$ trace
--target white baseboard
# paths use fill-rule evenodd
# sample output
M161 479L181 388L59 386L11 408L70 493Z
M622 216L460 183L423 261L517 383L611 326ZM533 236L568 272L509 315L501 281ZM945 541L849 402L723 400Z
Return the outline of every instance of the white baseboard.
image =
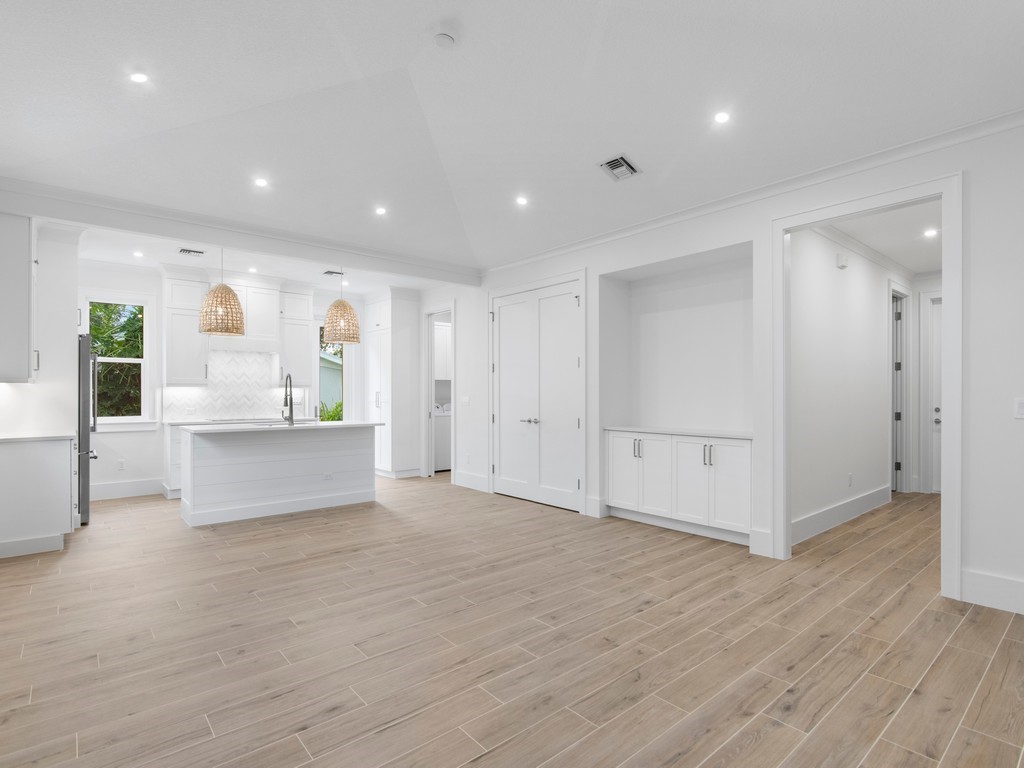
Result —
M468 472L460 470L455 471L455 484L459 486L468 488L489 494L490 490L487 476Z
M962 572L960 600L1015 613L1024 613L1024 581L1018 578L964 568Z
M658 516L612 507L610 512L612 516L669 529L748 546L750 537L746 534Z
M601 497L586 496L585 506L583 514L590 517L599 518L610 516L611 512Z
M363 503L375 500L375 490L355 491L259 503L234 504L200 511L194 511L191 504L184 498L181 503L181 517L190 527L238 521L333 507Z
M94 500L106 500L149 495L164 494L165 488L162 477L146 479L101 483L90 483L90 497Z
M792 521L792 543L795 544L832 528L891 501L891 488L887 485L835 505Z
M749 546L751 554L770 558L774 557L774 544L772 532L768 531L752 529L749 535Z
M375 469L375 474L384 477L391 479L401 479L413 477L418 477L422 476L419 469L405 470L393 472L380 469Z
M21 556L53 551L62 551L64 547L64 534L57 534L49 536L18 540L0 542L0 558Z

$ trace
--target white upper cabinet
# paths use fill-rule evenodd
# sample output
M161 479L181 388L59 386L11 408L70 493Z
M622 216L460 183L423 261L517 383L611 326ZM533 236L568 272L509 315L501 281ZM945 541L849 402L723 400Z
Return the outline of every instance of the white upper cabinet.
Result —
M286 374L291 374L293 386L312 386L319 344L314 335L314 325L312 320L284 318L280 322L280 382L283 386Z
M199 333L199 310L209 286L206 282L169 278L164 281L165 311L165 327L164 364L165 386L202 386L207 385L209 336Z
M284 319L309 320L313 320L313 302L312 295L289 292L280 292L280 316Z
M391 327L391 302L387 300L366 303L364 310L363 315L360 319L360 327L361 331L368 331L383 330Z
M276 342L279 338L279 293L276 289L248 286L243 289L245 293L239 293L246 319L245 338L255 341Z
M434 379L441 380L449 380L453 378L452 328L449 323L435 323L434 328Z
M31 218L0 213L0 325L3 329L0 339L0 382L30 382L40 362L35 342L35 269Z

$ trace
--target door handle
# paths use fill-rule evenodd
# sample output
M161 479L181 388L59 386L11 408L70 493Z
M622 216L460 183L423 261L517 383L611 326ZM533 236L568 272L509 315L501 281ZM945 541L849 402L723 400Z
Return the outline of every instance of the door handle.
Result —
M708 464L708 445L704 443L703 448L703 463L706 467Z
M643 439L639 438L637 441L637 454L638 458L643 459L642 452L642 445Z
M933 421L934 424L941 424L941 418L935 418Z
M637 443L638 441L635 437L633 440L633 454L634 458L638 458L638 454Z
M518 420L522 423L528 423L537 424L541 421L537 418L528 418Z
M713 444L708 444L708 466L713 466Z

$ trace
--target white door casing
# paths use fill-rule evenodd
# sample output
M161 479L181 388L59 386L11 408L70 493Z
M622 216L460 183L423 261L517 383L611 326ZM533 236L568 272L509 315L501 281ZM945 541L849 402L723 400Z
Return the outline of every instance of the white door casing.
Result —
M942 392L942 296L937 293L922 294L921 311L922 356L921 401L921 424L922 446L921 452L922 476L922 488L924 492L937 493L941 492Z
M554 285L493 298L493 403L494 423L492 457L493 490L502 493L580 512L584 509L583 472L585 464L585 435L582 422L585 411L584 346L584 312L581 300L581 281L573 280Z

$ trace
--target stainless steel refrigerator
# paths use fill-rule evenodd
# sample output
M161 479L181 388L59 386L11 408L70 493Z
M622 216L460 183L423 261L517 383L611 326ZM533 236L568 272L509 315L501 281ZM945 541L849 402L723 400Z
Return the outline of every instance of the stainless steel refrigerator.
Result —
M97 369L97 360L91 349L91 335L82 333L79 337L79 360L78 364L79 380L78 456L78 507L81 525L89 524L90 496L90 460L98 458L91 448L91 434L96 431L96 404L95 400Z

